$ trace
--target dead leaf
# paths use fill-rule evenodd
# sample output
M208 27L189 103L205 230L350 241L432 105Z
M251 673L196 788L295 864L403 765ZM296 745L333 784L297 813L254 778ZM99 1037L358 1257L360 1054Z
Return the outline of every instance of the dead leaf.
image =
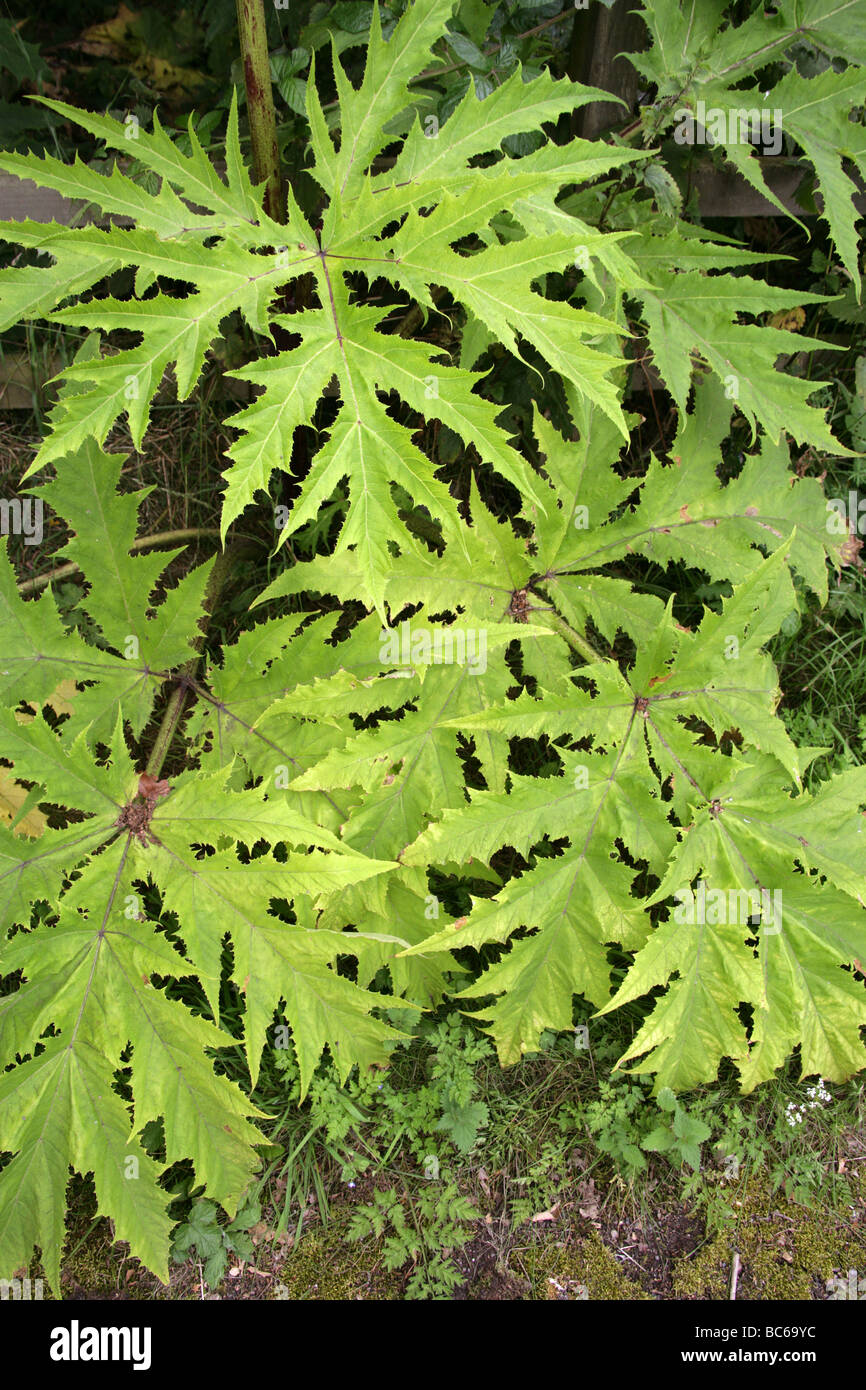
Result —
M551 1221L555 1220L561 1205L557 1203L549 1210L534 1214L530 1219L532 1223L537 1223Z
M140 795L150 802L154 802L158 799L169 794L171 787L167 780L158 780L148 773L140 773L138 790Z
M787 331L799 331L805 323L806 316L804 308L798 306L792 309L778 312L772 315L769 320L769 326Z

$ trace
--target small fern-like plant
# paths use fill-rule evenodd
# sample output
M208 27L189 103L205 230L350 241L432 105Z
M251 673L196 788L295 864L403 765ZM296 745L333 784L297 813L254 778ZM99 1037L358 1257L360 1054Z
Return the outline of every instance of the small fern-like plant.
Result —
M69 1168L93 1175L99 1207L138 1258L166 1280L171 1235L164 1168L187 1159L202 1190L233 1217L257 1167L261 1112L252 1101L264 1050L292 1038L304 1092L326 1049L342 1077L383 1060L420 1012L452 993L476 1001L505 1065L538 1048L543 1030L571 1030L577 997L600 1013L653 996L625 1057L677 1092L714 1078L726 1058L752 1089L799 1048L802 1073L840 1080L864 1066L866 933L862 852L866 770L850 770L807 792L802 777L817 750L794 747L777 712L780 690L766 646L809 591L826 599L829 571L856 559L857 541L828 531L821 483L790 469L790 442L841 452L808 383L775 369L777 355L805 342L766 319L821 297L770 286L747 269L758 257L678 215L660 145L676 114L705 96L726 110L771 63L783 72L769 99L816 170L828 226L859 296L850 160L863 171L863 19L857 5L790 0L733 28L648 4L652 47L635 61L656 92L635 140L554 143L542 130L600 94L564 79L515 73L481 101L471 88L438 130L399 120L455 9L455 0L414 0L384 39L375 11L362 83L354 88L335 54L338 112L329 126L312 71L306 89L316 207L303 210L291 189L276 221L242 161L236 107L231 107L222 175L190 134L186 154L157 121L136 140L134 172L7 153L0 166L127 220L127 226L0 225L18 258L0 277L4 325L37 317L87 330L28 474L48 470L37 491L70 528L66 554L86 580L76 627L48 593L24 599L8 557L0 555L0 678L3 779L18 790L15 823L0 827L4 994L0 998L0 1271L25 1265L38 1246L49 1281L58 1288ZM260 393L236 415L222 507L222 536L287 465L295 429L317 417L323 438L280 539L316 522L320 553L303 563L279 545L268 584L237 641L199 656L231 551L169 583L163 558L133 552L140 498L118 489L124 457L101 447L122 415L137 448L146 448L151 403L169 369L182 399L193 390L227 315L240 311L263 354L236 374ZM640 329L680 415L675 441L640 474L624 470L626 349ZM497 361L517 362L551 403L518 442L486 379ZM690 630L655 578L692 569L720 596ZM130 152L124 123L48 102L111 149ZM250 1085L242 1090L219 1063L240 1014ZM720 466L735 409L753 429L751 452ZM785 58L795 41L836 62L808 78ZM435 456L428 427L458 437L460 477ZM748 178L764 183L752 149L724 147ZM105 280L131 268L135 289L114 298ZM155 1157L140 1137L158 1119L165 1139ZM833 115L819 130L805 114L811 97ZM197 1008L176 982L193 979ZM155 197L137 171L162 180Z

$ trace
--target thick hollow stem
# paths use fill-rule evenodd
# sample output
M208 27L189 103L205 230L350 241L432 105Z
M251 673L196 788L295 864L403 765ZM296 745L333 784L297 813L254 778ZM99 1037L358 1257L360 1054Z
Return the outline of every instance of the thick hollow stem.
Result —
M604 656L600 653L583 637L577 632L558 614L552 611L533 609L531 613L531 621L551 628L555 631L588 663L597 663L605 660Z
M214 528L189 528L155 534L138 538L132 542L130 549L134 551L165 545L171 545L181 541L205 537L219 537L220 531ZM17 586L19 594L27 594L45 586L55 580L65 578L80 571L80 566L74 562L70 562L34 578L22 582Z
M285 223L285 208L276 131L276 124L271 81L263 0L236 0L241 53L243 63L255 182L266 182L264 211L276 222Z
M164 762L183 714L200 658L196 655L180 669L175 678L179 681L168 702L152 749L146 767L147 773L158 780ZM230 547L218 555L207 584L203 606L208 617L213 614L220 594L238 561L238 550ZM199 651L204 640L205 633L201 628L191 644Z

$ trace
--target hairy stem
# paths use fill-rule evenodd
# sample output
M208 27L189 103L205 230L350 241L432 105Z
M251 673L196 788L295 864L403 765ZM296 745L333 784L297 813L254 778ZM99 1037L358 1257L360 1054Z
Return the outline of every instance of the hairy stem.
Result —
M237 0L238 26L247 100L247 108L250 130L254 178L257 183L266 182L264 210L275 222L285 223L286 215L276 131L276 122L271 81L263 0Z
M200 658L194 655L176 674L178 685L171 695L146 766L147 773L158 780L164 762L183 714ZM239 556L239 547L230 547L221 553L217 558L207 584L203 606L207 617L212 616L221 592L237 563ZM199 652L205 636L205 630L201 625L191 644Z
M285 223L286 211L280 166L263 0L237 0L237 18L247 100L254 180L265 184L264 211L276 222ZM195 656L177 672L178 683L170 698L146 766L147 773L158 778L186 706L200 657ZM209 578L204 601L205 613L212 615L220 594L237 561L237 546L224 551L219 555ZM199 652L204 639L205 631L201 629L191 643Z
M130 550L135 551L202 537L219 537L220 533L217 528L189 528L159 533L149 536L140 537L132 542ZM17 587L20 594L27 594L47 585L53 581L67 577L80 571L80 566L73 561L51 570L44 574L20 583Z
M558 614L552 610L532 609L531 613L533 622L550 628L557 632L586 662L595 663L605 660L604 656L596 650L588 641L576 631Z

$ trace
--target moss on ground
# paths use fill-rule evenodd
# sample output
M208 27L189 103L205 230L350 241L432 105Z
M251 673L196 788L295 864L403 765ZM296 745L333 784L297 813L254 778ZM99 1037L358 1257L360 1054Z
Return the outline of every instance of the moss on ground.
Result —
M125 1244L113 1244L108 1221L103 1221L82 1240L70 1239L69 1254L62 1260L62 1297L66 1299L75 1298L98 1299L138 1299L151 1301L178 1297L177 1293L170 1290L136 1260L128 1261L124 1270Z
M271 1297L298 1301L325 1300L400 1300L403 1296L403 1278L400 1273L387 1271L382 1267L381 1244L366 1240L350 1244L346 1238L346 1223L337 1216L325 1227L316 1227L304 1232L298 1245L293 1249L277 1272Z
M523 1254L522 1259L531 1280L530 1299L606 1300L629 1301L647 1299L648 1295L625 1273L613 1254L604 1244L596 1231L587 1236L577 1239L568 1245L554 1244L539 1246Z
M671 1298L728 1300L734 1252L741 1256L738 1299L799 1301L827 1296L829 1280L839 1279L837 1295L844 1293L850 1269L866 1276L866 1225L860 1230L855 1212L866 1203L866 1174L858 1170L847 1178L849 1194L836 1212L826 1203L806 1208L774 1190L766 1174L752 1173L729 1198L737 1221L709 1239L697 1253L673 1258ZM336 1204L327 1225L307 1224L296 1247L282 1255L260 1251L257 1260L268 1272L267 1282L253 1269L248 1279L226 1280L209 1294L213 1297L338 1301L390 1301L403 1299L408 1269L392 1272L383 1267L383 1242L369 1239L353 1243L346 1238L352 1211ZM651 1298L595 1232L556 1241L554 1232L537 1233L535 1243L508 1266L491 1270L482 1259L478 1275L458 1296L473 1299L509 1298L628 1301ZM112 1243L112 1228L104 1219L90 1227L91 1208L70 1232L67 1257L62 1261L64 1298L197 1299L202 1296L198 1270L189 1265L171 1266L171 1288L162 1285L135 1260L127 1259L125 1245ZM34 1261L27 1273L38 1278L43 1272Z
M740 1254L741 1270L738 1282L737 1299L808 1300L826 1289L828 1280L847 1274L848 1269L866 1270L866 1231L858 1231L827 1210L804 1207L787 1199L783 1192L774 1192L766 1178L755 1174L744 1184L737 1208L737 1223L711 1239L696 1256L675 1261L672 1284L675 1298L728 1299L734 1254Z

